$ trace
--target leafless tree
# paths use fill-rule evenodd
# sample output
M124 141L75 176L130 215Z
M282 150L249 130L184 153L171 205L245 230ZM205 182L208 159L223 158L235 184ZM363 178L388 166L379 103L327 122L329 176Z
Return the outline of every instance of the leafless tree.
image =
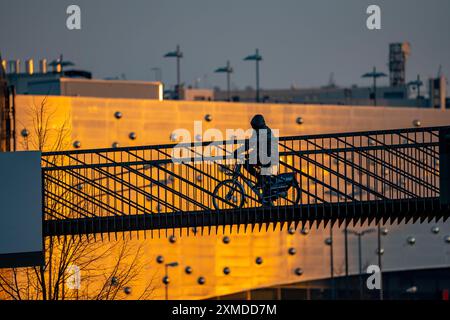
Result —
M46 300L83 299L123 299L130 295L133 287L138 284L142 284L140 277L146 265L142 251L142 244L136 244L124 235L118 240L114 241L104 240L100 241L92 235L85 236L46 237L44 242L45 250L45 265L40 267L18 268L7 269L0 272L0 299L29 300L39 299ZM26 150L54 151L66 149L71 135L69 125L69 119L65 120L55 128L53 120L55 110L51 111L47 97L30 108L29 117L34 131L24 136L23 147ZM154 285L151 279L140 292L133 292L133 298L140 299L148 299L152 297ZM59 206L59 202L49 201L50 206Z

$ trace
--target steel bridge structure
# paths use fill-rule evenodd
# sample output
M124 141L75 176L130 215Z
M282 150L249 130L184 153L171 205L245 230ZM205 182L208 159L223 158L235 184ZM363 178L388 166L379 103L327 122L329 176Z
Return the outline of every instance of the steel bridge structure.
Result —
M238 231L288 226L337 224L422 222L449 218L450 212L450 126L333 134L311 135L279 138L279 173L294 172L301 192L299 203L295 203L292 189L285 196L276 200L269 206L263 206L249 186L243 183L245 198L244 206L239 206L233 198L227 199L214 191L220 182L229 179L229 169L233 164L230 154L246 141L201 142L151 146L48 152L42 154L43 208L43 231L45 236L56 236L97 234L110 236L122 232L149 230L151 234L161 235L161 231L174 233L177 229L180 233L212 232L236 226ZM216 208L213 204L214 197L223 199L224 208ZM173 162L173 154L182 155L182 162ZM253 179L245 173L238 179Z

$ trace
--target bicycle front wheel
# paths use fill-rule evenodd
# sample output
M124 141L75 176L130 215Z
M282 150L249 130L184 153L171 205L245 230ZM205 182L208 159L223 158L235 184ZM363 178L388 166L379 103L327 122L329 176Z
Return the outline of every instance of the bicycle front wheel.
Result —
M213 204L216 210L239 208L243 207L245 200L245 192L242 186L238 181L232 180L224 180L217 185L213 192Z

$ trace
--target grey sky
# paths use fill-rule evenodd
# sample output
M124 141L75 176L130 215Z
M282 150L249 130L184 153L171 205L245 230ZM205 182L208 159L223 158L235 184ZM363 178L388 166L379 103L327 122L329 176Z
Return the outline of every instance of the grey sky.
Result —
M235 69L232 82L241 88L254 83L254 64L241 60L259 47L264 59L261 69L261 85L265 88L283 88L294 84L303 88L326 84L332 71L338 85L363 84L368 83L359 76L374 65L387 72L388 42L409 41L412 46L412 53L407 68L408 81L420 73L423 78L436 75L440 63L446 76L450 76L450 0L397 0L377 1L355 0L228 0L224 1L206 0L37 0L0 0L0 49L4 59L47 58L52 61L60 52L80 68L92 71L97 78L117 76L124 72L128 79L154 80L151 67L162 67L164 80L171 84L175 83L175 64L173 60L161 58L164 53L174 49L179 42L185 55L182 64L182 80L189 84L206 75L208 84L224 86L224 76L211 72L229 59ZM366 9L369 4L379 4L382 10L382 31L370 31L366 29ZM82 11L82 31L70 31L66 29L66 7L71 4L78 4Z

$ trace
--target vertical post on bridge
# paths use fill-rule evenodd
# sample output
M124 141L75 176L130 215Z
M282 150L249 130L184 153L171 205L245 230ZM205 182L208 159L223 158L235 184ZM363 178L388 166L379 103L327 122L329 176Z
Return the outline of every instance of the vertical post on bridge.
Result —
M446 205L450 205L450 129L440 129L439 132L439 173L440 182L439 180L440 188L440 200L441 204Z

